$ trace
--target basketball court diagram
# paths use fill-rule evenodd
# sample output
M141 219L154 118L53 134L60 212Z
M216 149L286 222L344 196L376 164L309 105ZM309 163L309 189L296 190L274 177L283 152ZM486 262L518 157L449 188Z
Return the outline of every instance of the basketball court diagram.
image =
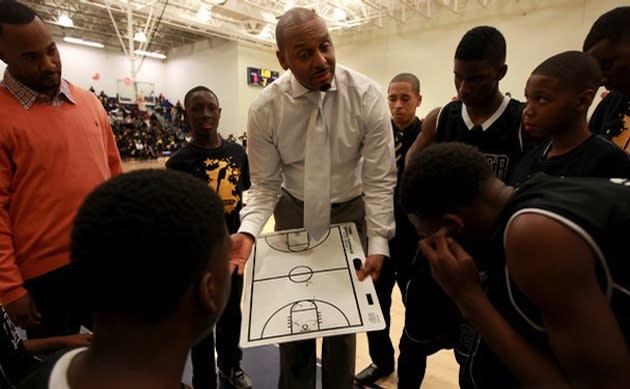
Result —
M247 265L243 302L243 318L241 336L241 347L251 347L328 336L384 329L385 324L371 278L359 282L355 271L365 260L358 233L353 223L331 225L328 235L318 243L313 244L305 230L289 230L261 235L257 240Z

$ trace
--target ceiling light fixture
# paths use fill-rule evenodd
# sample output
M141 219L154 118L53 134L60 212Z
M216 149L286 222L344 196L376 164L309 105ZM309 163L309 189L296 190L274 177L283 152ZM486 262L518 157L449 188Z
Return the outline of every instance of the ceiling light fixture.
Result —
M211 18L211 8L205 5L201 5L196 15L196 19L203 23L207 23Z
M337 20L338 21L342 21L346 19L347 17L347 12L342 9L338 8L334 8L333 15L333 19Z
M74 25L73 21L67 14L63 13L58 17L57 24L58 24L64 27L74 27Z
M168 58L164 54L156 52L149 52L142 50L135 50L135 54L137 55L149 57L157 59L163 59L161 60Z
M134 37L134 41L140 42L143 43L147 41L147 39L146 35L143 31L139 31L135 33Z
M68 37L64 37L64 41L68 43L70 43L87 46L97 48L104 48L103 44L98 42L88 41L78 38Z

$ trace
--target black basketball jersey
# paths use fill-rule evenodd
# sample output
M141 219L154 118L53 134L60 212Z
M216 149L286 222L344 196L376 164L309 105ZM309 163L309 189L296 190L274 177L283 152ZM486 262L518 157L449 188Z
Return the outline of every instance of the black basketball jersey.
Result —
M541 172L554 176L580 177L625 178L630 178L630 156L610 141L599 135L592 135L583 143L574 149L564 154L551 157L547 156L552 146L551 140L546 142L525 154L512 171L507 181L511 185L517 185L533 174Z
M525 104L506 96L502 103L492 116L479 126L475 126L470 119L465 105L460 101L451 102L442 108L439 114L436 129L435 142L462 142L476 147L485 154L496 176L502 180L506 180L511 170L523 153L523 144L520 131L522 114Z
M598 257L597 274L601 287L607 298L626 340L626 344L630 344L630 263L627 259L627 240L630 235L630 181L623 179L572 178L553 177L541 173L524 182L514 193L502 213L490 243L491 250L495 255L489 268L486 293L491 302L501 314L527 342L553 358L552 353L539 312L525 297L511 280L505 262L504 245L504 235L513 219L521 213L536 213L548 216L568 227L584 239ZM463 388L503 388L518 387L518 382L482 339L477 339L469 358L463 363L460 377Z

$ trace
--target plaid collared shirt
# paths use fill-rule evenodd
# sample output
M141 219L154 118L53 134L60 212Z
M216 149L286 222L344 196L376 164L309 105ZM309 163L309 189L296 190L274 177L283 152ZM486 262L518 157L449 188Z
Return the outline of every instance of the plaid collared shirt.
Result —
M0 87L3 87L10 91L13 96L18 100L25 110L29 110L36 101L45 104L51 104L54 106L59 106L66 100L75 105L76 103L70 91L69 84L65 79L61 79L59 90L53 99L51 100L49 96L40 93L28 87L16 79L9 73L8 69L5 69L3 80L0 83Z

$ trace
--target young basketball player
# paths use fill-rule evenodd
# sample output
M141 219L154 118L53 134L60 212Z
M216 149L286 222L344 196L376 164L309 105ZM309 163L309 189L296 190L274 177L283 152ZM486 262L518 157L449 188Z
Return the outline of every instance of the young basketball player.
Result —
M230 287L228 258L231 246L224 220L223 202L207 185L195 178L180 172L161 170L139 170L119 176L101 185L86 198L74 221L71 249L72 264L77 269L83 292L91 304L94 321L92 342L88 348L78 348L50 361L22 384L23 388L179 388L189 348L211 329L224 307Z
M184 107L191 130L192 138L191 142L172 156L166 163L166 167L188 173L201 180L218 193L224 203L225 218L229 233L236 233L240 225L239 213L243 204L243 191L250 188L248 160L243 146L233 142L226 141L217 133L221 110L217 96L208 87L198 86L188 91L184 99ZM242 352L239 346L241 322L242 318L240 304L244 277L233 270L231 292L226 308L216 324L216 339L217 361L220 379L238 389L249 389L252 385L251 379L241 367ZM197 389L217 389L217 375L215 367L215 334L209 333L206 338L193 347L191 354L193 369L193 386Z
M527 133L523 139L521 131L521 120L524 104L503 94L498 85L507 72L506 57L506 42L500 31L490 26L479 26L470 30L463 36L456 49L454 59L454 81L458 98L430 112L423 122L423 128L407 154L407 160L434 142L463 142L476 146L488 157L498 178L506 179L510 171L523 154L525 145L530 142ZM471 329L460 320L456 307L434 282L425 259L420 254L415 261L416 271L408 285L405 333L423 347L427 356L443 348L455 347L457 358L468 354L474 345L469 341L475 337ZM405 388L418 389L423 378L424 366L418 366L419 380Z
M587 122L587 113L602 78L598 64L593 58L579 51L568 51L551 57L543 62L533 71L526 84L525 92L527 103L523 117L523 129L537 138L551 138L524 156L513 172L509 180L510 184L519 184L531 174L541 172L556 176L591 177L630 177L630 160L625 152L603 137L590 133Z
M513 166L523 153L525 139L521 135L521 118L524 104L503 94L499 89L499 83L507 73L506 56L506 43L502 34L494 27L480 26L472 29L465 34L456 49L454 63L454 80L458 99L430 112L423 123L423 129L408 153L408 159L431 143L455 141L470 144L477 147L487 156L497 177L505 179Z
M630 354L627 347L630 336L630 265L627 260L626 240L630 230L630 182L620 179L562 178L539 174L524 182L517 190L506 185L494 175L486 157L473 147L459 143L444 143L427 148L408 165L401 191L403 205L422 240L419 245L430 264L433 275L456 304L463 316L479 335L470 354L463 360L460 383L463 388L554 388L565 387L594 388L624 388L630 386ZM479 267L487 268L486 277L480 281Z

